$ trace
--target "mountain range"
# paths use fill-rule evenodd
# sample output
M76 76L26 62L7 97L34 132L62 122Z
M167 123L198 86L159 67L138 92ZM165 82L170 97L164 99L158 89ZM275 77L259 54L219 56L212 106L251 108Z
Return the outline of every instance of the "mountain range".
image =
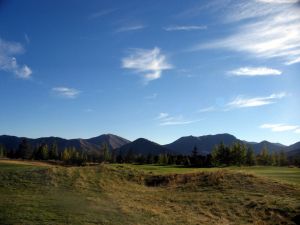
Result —
M89 152L100 152L104 144L106 144L110 150L115 150L123 154L130 150L135 154L141 154L146 155L150 153L154 154L158 154L166 152L180 154L191 154L191 152L196 145L199 153L204 154L209 154L214 146L222 142L226 145L230 145L236 142L244 143L247 145L252 147L256 153L260 152L263 147L267 147L270 152L282 150L286 151L289 156L300 155L300 141L290 146L283 145L279 143L272 143L267 141L257 142L250 142L241 140L230 134L224 134L197 136L188 136L182 137L169 144L161 145L146 139L140 138L132 142L119 136L111 134L105 134L95 137L87 139L78 138L76 139L65 139L57 137L47 137L32 139L33 138L20 137L5 135L0 136L0 144L4 146L7 149L17 149L22 140L26 139L31 146L37 146L42 144L46 144L50 145L56 143L59 151L63 151L67 147L73 147L79 150Z

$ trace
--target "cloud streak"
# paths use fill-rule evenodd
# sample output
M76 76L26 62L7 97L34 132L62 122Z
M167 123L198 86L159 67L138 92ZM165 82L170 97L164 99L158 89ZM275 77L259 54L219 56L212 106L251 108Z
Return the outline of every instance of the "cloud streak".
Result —
M90 14L88 17L88 19L93 20L91 19L96 19L110 14L114 12L115 11L117 10L115 9L104 9L106 10L101 10Z
M273 132L277 132L290 131L294 131L295 133L299 133L299 130L300 132L299 126L295 125L281 124L262 124L260 127L260 128L265 129L269 129Z
M237 69L229 71L228 74L235 76L277 76L282 74L283 73L279 70L265 67L242 67Z
M236 8L234 11L228 10L227 21L230 23L241 22L239 26L234 30L233 34L221 39L204 44L197 45L191 50L216 49L227 49L233 51L241 52L249 54L254 57L270 59L277 58L284 62L287 65L291 65L300 62L300 7L295 6L296 1L277 1L273 0L255 1L254 0L248 1L230 1L228 8L229 9Z
M258 0L256 1L264 3L277 4L293 4L298 2L300 0Z
M227 105L230 109L235 108L240 108L255 107L267 105L276 103L278 100L283 98L286 97L286 93L282 92L283 93L273 94L269 96L264 97L246 98L245 98L241 96L236 97L233 101L229 102Z
M0 38L0 70L8 72L15 74L18 78L24 79L28 79L31 77L32 71L30 67L25 64L24 65L20 65L15 57L17 55L23 54L25 51L23 47L20 43L6 41Z
M209 107L203 108L197 111L200 113L209 112L215 111L217 109L213 106L211 106Z
M159 125L162 126L182 125L185 125L195 123L201 121L199 120L185 120L181 115L179 116L171 116L167 113L161 112L156 118L156 120L159 120Z
M116 30L117 33L126 32L140 30L145 28L145 26L143 25L134 25L130 26L125 26L121 27Z
M298 134L300 134L300 129L296 129L294 132Z
M202 30L207 29L207 26L203 26L189 25L182 26L178 25L174 25L170 26L163 28L165 31L189 31Z
M173 66L167 62L167 59L165 55L160 52L162 51L158 48L156 47L153 49L133 49L130 54L126 57L122 59L122 68L134 70L137 73L141 74L144 78L146 82L153 81L151 80L159 79L161 76L163 71L166 70L173 68Z
M80 93L80 91L76 89L72 88L64 87L56 87L52 88L52 91L57 95L61 97L72 99L77 98Z

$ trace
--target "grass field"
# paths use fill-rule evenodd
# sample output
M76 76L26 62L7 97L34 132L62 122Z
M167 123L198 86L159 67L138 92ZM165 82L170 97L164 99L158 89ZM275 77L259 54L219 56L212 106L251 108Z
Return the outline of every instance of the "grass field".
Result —
M88 167L64 167L38 163L11 161L0 161L0 224L39 224L143 224L296 224L291 220L300 214L300 204L299 169L291 168L257 167L247 168L206 169L136 165L103 165ZM157 186L145 185L149 179L157 179Z
M248 173L273 179L282 182L296 185L300 185L300 168L295 167L291 168L288 167L254 166L252 167L225 167L226 170L242 172ZM135 169L141 170L147 173L160 174L165 174L174 173L178 174L187 173L194 173L206 171L217 171L221 168L188 168L180 166L176 166L148 165L126 165L127 167ZM119 164L112 165L116 167Z

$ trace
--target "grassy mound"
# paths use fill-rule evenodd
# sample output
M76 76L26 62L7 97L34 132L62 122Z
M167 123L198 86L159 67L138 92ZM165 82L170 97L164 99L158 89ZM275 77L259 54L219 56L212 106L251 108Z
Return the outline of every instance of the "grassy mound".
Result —
M300 212L300 189L296 186L285 184L248 174L226 170L222 170L183 174L166 174L162 175L147 173L143 171L126 166L103 165L90 167L65 167L46 165L10 164L0 162L0 218L1 224L148 224L296 224L292 221Z

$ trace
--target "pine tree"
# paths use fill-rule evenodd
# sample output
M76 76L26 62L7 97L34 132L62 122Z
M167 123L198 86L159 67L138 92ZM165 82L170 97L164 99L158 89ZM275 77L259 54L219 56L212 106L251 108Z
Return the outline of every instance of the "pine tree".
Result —
M159 154L159 164L166 165L168 164L168 155L165 153L161 153L163 154Z
M275 160L275 164L276 166L280 166L280 159L278 151L275 151L274 156Z
M47 144L44 144L42 147L41 152L41 156L42 160L48 160L49 156L49 149Z
M243 145L239 142L235 143L231 146L231 160L230 158L231 164L240 166L244 164L245 163L246 155L246 149L244 145Z
M198 155L198 150L196 145L195 145L192 151L192 157L196 158Z
M248 166L252 166L256 165L256 158L253 150L252 147L248 147L246 155L246 163Z
M213 166L219 166L220 164L220 156L219 147L217 146L215 146L212 151L211 154L211 161Z
M120 151L118 155L116 158L116 162L119 163L124 163L124 159Z
M28 141L25 139L23 139L19 146L18 151L18 156L23 159L31 159L33 154L32 148L29 145Z
M191 164L195 166L199 163L198 160L198 151L197 146L194 146L193 151L192 149L191 160Z
M104 162L108 162L112 159L111 158L108 146L106 145L108 144L104 144L102 148L103 154L103 155Z
M0 158L3 157L7 157L7 153L5 147L4 146L0 144Z
M259 164L262 165L268 165L270 161L269 159L269 155L268 150L266 146L265 145L261 151L260 155L258 156Z
M65 148L61 155L61 160L65 163L70 163L71 156L68 148Z
M146 162L148 163L146 164L153 164L154 162L154 158L152 154L150 152L147 156Z
M49 151L49 159L59 160L57 159L59 159L58 148L57 144L56 142L52 144Z
M275 166L277 166L276 154L277 153L273 151L270 155L269 158L270 156L269 162L270 160L270 165Z
M134 159L134 155L132 147L131 149L130 147L125 156L125 159L124 159L126 163L132 163Z
M280 167L281 166L286 166L288 163L287 157L285 151L283 150L281 150L279 154Z

